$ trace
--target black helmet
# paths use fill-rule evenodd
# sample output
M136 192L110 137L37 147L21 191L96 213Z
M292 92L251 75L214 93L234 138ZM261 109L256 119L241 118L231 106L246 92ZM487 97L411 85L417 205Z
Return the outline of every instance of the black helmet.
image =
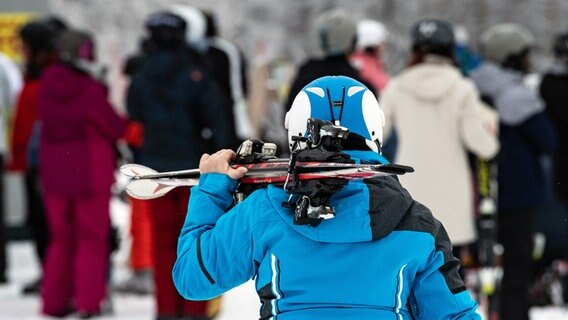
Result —
M150 39L159 46L170 46L183 45L186 31L186 23L180 16L167 12L159 12L149 16L146 20L144 24L150 35Z
M553 51L555 56L560 59L566 62L568 62L568 32L564 32L557 35L554 41Z
M455 44L454 32L452 26L449 22L437 19L428 18L418 21L413 27L411 32L412 44L412 49L416 52L436 54L446 56L452 58Z

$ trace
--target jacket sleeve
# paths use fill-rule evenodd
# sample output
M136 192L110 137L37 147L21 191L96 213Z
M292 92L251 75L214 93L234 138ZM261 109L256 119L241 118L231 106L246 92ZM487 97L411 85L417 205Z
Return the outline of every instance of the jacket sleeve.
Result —
M540 153L553 153L557 145L556 136L553 124L544 112L536 114L520 124L518 128L523 136L536 151Z
M143 111L141 110L142 106L139 102L139 95L141 91L142 84L140 78L133 76L128 88L126 100L126 109L128 113L130 119L140 122L144 123Z
M95 87L93 94L93 103L96 104L92 106L90 114L91 119L99 132L109 141L115 141L122 137L126 129L126 120L117 114L107 98L105 90L101 87Z
M410 304L414 317L418 320L445 319L458 319L481 320L480 315L476 313L477 304L470 296L458 272L460 265L460 261L452 255L450 240L445 230L439 221L435 220L435 248L424 265L418 273L413 286Z
M546 75L543 79L540 86L540 94L546 105L546 111L551 117L557 125L562 126L568 126L568 103L562 98L566 96L559 92L557 88L554 84L555 81L552 79L550 75Z
M460 135L461 140L467 150L484 159L491 159L496 155L499 149L499 143L495 130L490 131L491 127L495 128L495 124L491 124L483 114L483 105L474 88L472 83L468 88L458 116Z
M255 268L252 256L252 250L253 246L251 233L247 220L246 201L226 212L232 204L232 190L236 187L237 181L230 179L227 175L215 173L208 173L200 177L199 185L192 189L187 216L178 241L177 258L173 270L173 281L180 294L186 299L199 300L211 299L245 282L253 277Z
M22 171L26 170L27 162L28 143L31 137L33 127L38 117L38 111L37 104L39 92L39 82L35 81L27 82L20 93L13 118L10 148L10 159L8 167L10 170L17 171Z

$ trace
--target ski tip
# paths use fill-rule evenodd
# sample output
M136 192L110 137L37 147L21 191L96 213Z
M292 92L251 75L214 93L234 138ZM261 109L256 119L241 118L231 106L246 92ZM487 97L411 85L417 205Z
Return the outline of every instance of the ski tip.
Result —
M139 164L131 163L129 164L125 164L121 166L119 170L121 174L131 178L142 175L154 174L158 172L150 168Z
M407 173L411 173L414 172L414 168L409 166L397 164L394 164L390 163L392 164L387 164L381 165L380 170L380 171L388 173L390 173L398 175L403 175Z
M126 191L128 195L134 198L142 200L154 199L160 197L164 195L175 188L175 185L166 185L162 184L158 181L148 180L132 180L126 187Z

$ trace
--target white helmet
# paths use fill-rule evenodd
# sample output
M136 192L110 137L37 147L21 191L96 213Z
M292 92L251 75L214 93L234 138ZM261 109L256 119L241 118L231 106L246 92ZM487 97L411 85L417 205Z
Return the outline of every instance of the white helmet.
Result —
M493 26L483 33L480 38L480 46L482 54L486 59L491 60L500 64L504 63L509 56L520 53L527 49L529 49L533 46L535 39L531 32L525 27L521 25L512 23L504 23Z
M335 125L346 127L349 131L351 136L358 141L363 150L368 150L380 153L383 137L384 115L372 91L359 82L349 77L343 76L326 76L315 80L306 86L297 94L285 119L285 127L288 131L289 142L291 150L294 144L293 136L306 136L307 126L307 119L312 118L330 121Z
M313 26L318 38L320 49L327 55L335 55L348 53L353 49L354 41L356 34L356 24L345 10L337 8L325 12L318 16Z
M470 41L469 33L465 25L461 24L454 24L454 36L456 44L464 46L468 46L469 45Z
M193 46L201 44L205 40L206 26L206 20L205 16L202 11L193 7L186 5L180 4L176 4L168 7L168 11L182 18L186 23L186 43Z
M388 31L384 25L378 21L372 20L361 20L357 25L357 35L356 48L359 50L380 45L384 43L387 39L388 35Z

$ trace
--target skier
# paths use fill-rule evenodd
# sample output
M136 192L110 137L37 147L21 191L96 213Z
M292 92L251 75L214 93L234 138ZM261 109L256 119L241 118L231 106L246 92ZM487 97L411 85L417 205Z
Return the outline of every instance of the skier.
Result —
M557 148L553 156L548 158L550 166L545 167L545 180L554 193L547 200L544 206L545 210L540 210L535 222L538 229L546 235L546 246L542 258L536 263L538 275L542 275L535 284L531 285L531 292L541 292L547 295L546 298L554 304L564 303L568 302L568 274L558 271L557 267L562 265L562 261L568 260L568 110L566 103L568 96L568 32L565 31L556 35L553 43L552 50L555 59L543 76L540 85L540 94L546 105L546 112L553 124L558 139ZM545 281L549 276L555 280ZM558 291L558 282L562 283ZM546 288L540 288L543 284Z
M384 69L382 58L384 51L384 44L388 36L388 31L384 25L378 21L372 20L362 20L357 24L356 45L356 50L350 57L351 62L360 73L361 77L373 85L376 92L382 92L386 86L390 77Z
M41 295L43 304L42 311L46 315L62 318L75 310L80 319L96 316L107 311L105 304L108 300L106 287L109 265L111 220L109 204L116 165L115 142L124 134L125 120L117 115L108 101L106 87L95 79L95 46L91 36L81 31L65 31L57 38L56 47L58 63L49 66L42 75L38 97L38 118L41 122L39 161L40 178L49 229L50 242L47 249Z
M128 91L127 109L132 120L140 123L142 127L142 142L139 148L138 157L140 163L163 171L179 170L192 165L197 166L200 155L208 150L230 146L231 138L223 102L219 97L219 93L211 80L203 70L191 60L185 47L186 24L181 17L166 12L152 14L145 22L153 44L142 59L139 71L134 74ZM178 189L159 199L149 201L153 228L154 272L158 320L177 319L182 316L191 319L207 319L214 314L215 305L205 301L185 301L177 292L171 279L171 269L175 261L176 237L183 223L190 190ZM201 135L205 128L209 128L209 138L206 142Z
M551 123L545 113L543 104L535 92L523 84L523 77L530 69L530 52L535 39L527 28L517 24L499 24L488 29L480 37L481 54L485 60L471 75L481 94L498 112L500 119L500 140L502 149L498 160L498 238L504 249L502 264L504 273L501 286L500 318L505 319L529 320L528 288L533 274L533 263L532 256L533 216L538 205L544 202L546 189L543 175L538 156L555 151L555 134Z
M246 62L244 56L235 44L218 36L217 21L212 12L199 10L191 6L180 4L175 4L168 8L170 12L183 18L186 23L186 42L188 51L195 53L195 57L206 70L219 88L222 97L225 101L226 108L225 112L229 120L229 130L233 139L231 143L231 148L237 148L241 142L251 137L251 127L246 104L247 85L246 76Z
M244 56L239 48L234 43L220 37L219 35L216 17L213 12L207 11L203 12L206 22L205 38L207 45L207 50L204 54L204 59L212 75L216 78L222 92L229 98L232 109L229 113L230 118L234 124L235 136L237 139L237 143L236 147L245 140L252 137L251 126L246 103L248 85L246 76L247 64Z
M392 80L382 95L380 102L386 116L385 137L390 136L392 128L395 127L399 140L396 161L415 167L417 173L400 178L411 193L432 210L436 217L443 222L455 247L469 245L476 240L476 228L473 210L473 183L468 165L467 152L470 151L481 158L489 159L495 155L498 150L498 140L491 128L495 128L496 124L487 123L483 115L482 107L473 83L462 76L460 70L453 65L454 41L453 29L448 22L435 19L424 19L416 23L412 29L412 55L410 65L402 73ZM459 256L461 249L456 247L454 253Z
M37 122L37 98L40 86L40 78L46 67L56 62L54 42L60 33L67 29L66 24L57 17L52 17L45 19L31 22L23 26L20 31L25 61L24 84L19 96L12 124L10 147L10 158L7 165L8 170L15 172L23 172L25 176L26 224L34 241L35 251L42 266L45 261L45 254L49 239L48 229L43 204L42 193L40 189L37 158L37 148L32 147L39 138L34 129ZM39 294L41 287L41 274L40 277L25 285L22 289L22 294Z
M212 155L204 154L200 162L201 177L198 186L193 188L185 223L179 238L177 260L173 270L174 283L181 294L188 299L210 299L252 278L256 279L256 290L261 300L260 319L387 319L481 319L475 311L477 305L470 297L458 273L460 261L452 256L450 242L444 229L425 206L414 200L393 176L351 181L330 197L330 204L335 210L335 217L328 220L314 219L308 225L296 220L294 210L281 206L291 198L287 191L273 185L255 191L241 203L233 207L232 193L246 169L232 169L228 163L236 156L232 150L222 150ZM367 163L382 163L386 161L380 154L384 119L374 94L358 81L344 76L328 76L313 81L300 91L285 119L291 146L297 144L292 137L306 134L308 117L331 121L350 130L344 153L359 161Z

